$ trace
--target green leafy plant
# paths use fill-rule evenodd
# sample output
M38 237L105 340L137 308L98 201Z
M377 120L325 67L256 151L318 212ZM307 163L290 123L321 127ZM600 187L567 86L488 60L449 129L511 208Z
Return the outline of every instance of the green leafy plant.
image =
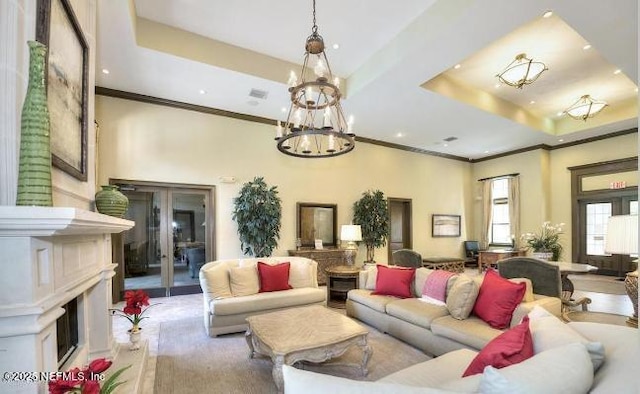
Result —
M278 195L277 186L269 187L262 177L255 177L253 181L248 182L243 185L238 196L234 200L234 209L232 215L233 220L237 223L243 254L259 257L265 257L270 256L272 252L277 246L281 224L281 201Z
M551 261L558 261L562 254L563 248L559 241L560 235L564 233L562 229L564 223L554 225L547 221L542 224L541 229L539 233L528 233L522 234L521 239L529 246L527 247L535 252L551 252L552 254Z
M389 235L389 215L387 202L382 191L378 190L372 191L370 190L363 193L362 198L354 203L354 214L353 221L355 225L361 225L362 237L367 249L367 258L366 262L373 263L374 261L375 248L384 246Z

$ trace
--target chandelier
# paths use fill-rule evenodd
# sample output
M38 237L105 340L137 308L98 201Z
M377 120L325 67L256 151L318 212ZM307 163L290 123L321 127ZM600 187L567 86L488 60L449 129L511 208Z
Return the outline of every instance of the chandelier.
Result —
M526 57L526 53L521 53L516 56L514 61L513 61L500 73L496 75L502 83L521 89L525 85L533 83L547 68L544 63L535 61Z
M309 158L319 158L336 156L350 152L354 148L353 117L346 119L340 103L341 95L339 88L339 78L333 76L325 52L324 39L317 33L315 0L313 0L313 19L312 34L306 39L304 60L302 66L300 83L292 70L288 81L291 103L286 122L284 126L278 121L276 132L277 149L290 156Z
M589 118L593 117L604 109L608 105L606 102L593 99L590 95L584 95L568 108L564 112L574 119L586 121Z

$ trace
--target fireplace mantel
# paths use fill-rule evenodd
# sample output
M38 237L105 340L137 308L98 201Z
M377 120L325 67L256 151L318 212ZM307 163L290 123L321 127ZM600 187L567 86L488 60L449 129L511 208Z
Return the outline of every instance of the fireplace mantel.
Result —
M116 348L113 340L111 317L108 310L112 305L111 290L115 264L112 264L111 235L133 228L134 222L80 209L61 207L34 207L0 206L0 333L0 370L7 372L51 372L86 365L88 361L100 357L114 357ZM77 349L63 366L58 366L56 329L56 321L64 312L63 306L73 298L78 298L79 341ZM6 383L0 382L0 392L7 388L9 392L30 393L42 392L47 384L43 382L4 387Z

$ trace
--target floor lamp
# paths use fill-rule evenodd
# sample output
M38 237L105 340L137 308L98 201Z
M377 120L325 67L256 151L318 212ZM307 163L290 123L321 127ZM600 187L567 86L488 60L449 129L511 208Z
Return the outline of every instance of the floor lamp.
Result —
M361 225L341 225L341 241L348 241L347 246L345 249L346 261L348 266L353 266L355 263L355 258L357 254L358 248L356 241L362 241Z
M619 215L610 217L608 222L605 246L605 253L628 255L638 255L638 215ZM625 289L627 294L630 298L634 309L634 314L627 319L627 323L636 327L638 326L638 273L637 260L635 260L636 266L634 271L626 273L625 282Z

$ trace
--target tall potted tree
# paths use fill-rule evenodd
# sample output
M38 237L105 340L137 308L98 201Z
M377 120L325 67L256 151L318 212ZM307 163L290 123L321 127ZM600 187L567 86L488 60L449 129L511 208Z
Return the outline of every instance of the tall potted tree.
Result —
M253 181L248 182L243 185L238 196L234 200L234 209L232 215L233 220L237 223L243 253L257 257L266 257L271 255L272 251L276 248L281 224L281 201L278 195L277 186L269 187L262 177L255 177Z
M370 190L363 193L362 198L354 203L354 216L353 220L354 224L362 226L361 227L363 241L366 245L367 253L366 263L374 263L375 248L380 247L385 245L389 234L389 216L387 202L382 191L378 190L372 191Z

